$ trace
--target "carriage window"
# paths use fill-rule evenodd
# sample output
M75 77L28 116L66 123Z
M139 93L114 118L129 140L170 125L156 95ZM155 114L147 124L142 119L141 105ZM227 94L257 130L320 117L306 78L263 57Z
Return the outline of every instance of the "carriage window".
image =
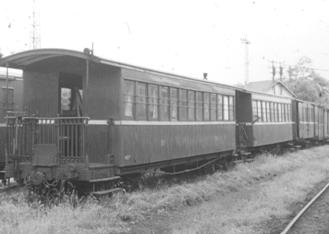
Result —
M223 99L222 95L217 95L217 119L219 120L223 120Z
M229 120L234 120L234 98L235 97L231 96L229 98Z
M216 105L217 107L216 100L216 94L211 94L210 97L210 120L211 120L215 121L216 119Z
M195 118L195 92L190 90L188 92L188 120L194 120Z
M280 109L280 104L278 103L276 103L277 109L276 107L277 112L276 119L277 117L277 122L280 122L281 121L280 114L281 116L280 112L281 114Z
M271 120L271 116L270 113L271 115L270 110L270 103L268 102L266 102L266 105L267 119L269 123Z
M229 104L228 101L228 96L223 96L223 108L224 120L229 120L228 105Z
M203 93L204 97L203 103L204 115L204 120L209 120L209 108L210 102L209 97L209 93Z
M179 92L179 120L187 120L187 90L180 89Z
M271 121L273 122L277 121L275 119L275 103L273 102L270 103L271 113Z
M170 119L174 121L178 119L177 116L178 97L178 93L177 88L170 88Z
M274 122L275 121L274 116L274 103L272 102L270 102L270 108L271 122Z
M279 122L282 122L283 121L282 114L283 110L282 109L282 104L280 103L278 104L279 114Z
M196 120L201 121L202 121L203 117L202 119L202 103L203 105L202 100L202 93L200 92L196 92Z
M124 111L124 115L127 117L133 117L133 112L134 94L134 84L136 84L132 81L127 81L126 79L125 84L124 101L125 106Z
M285 104L285 121L288 122L289 120L289 115L288 108L288 104Z
M285 122L289 121L288 120L288 115L287 104L284 104L285 110Z
M142 120L146 120L146 84L144 83L137 82L136 85L136 119Z
M155 85L148 85L148 116L149 120L157 120L158 118L158 87Z
M258 117L257 110L257 102L258 101L254 100L252 102L252 111L253 115L252 113L253 117L253 121L257 121Z
M67 111L71 110L71 95L72 97L71 89L69 88L61 88L61 111Z
M288 108L288 118L290 122L291 120L291 106L289 103Z
M281 109L281 115L280 113L281 117L280 115L281 119L281 122L284 122L284 104L281 103L279 104Z
M263 100L262 102L262 111L263 121L266 122L267 122L266 109L266 104Z
M169 96L168 87L165 87L161 86L160 89L160 119L163 120L168 120L169 118Z
M259 121L263 121L262 113L261 102L262 101L257 101L257 112L259 113L257 113L259 120Z

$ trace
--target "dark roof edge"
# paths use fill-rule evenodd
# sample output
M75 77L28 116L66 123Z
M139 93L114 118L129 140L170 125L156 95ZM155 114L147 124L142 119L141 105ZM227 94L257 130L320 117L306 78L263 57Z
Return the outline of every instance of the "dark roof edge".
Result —
M135 70L143 72L149 72L155 74L163 75L171 77L177 77L191 80L210 84L214 84L231 89L244 91L248 91L248 90L231 85L224 84L216 82L203 80L195 78L177 74L166 72L144 67L111 60L95 56L96 55L91 55L78 51L66 49L52 48L45 49L40 49L28 50L4 57L0 61L0 65L6 66L4 65L9 64L10 67L10 61L21 58L33 55L37 56L40 55L44 55L51 54L61 56L70 56L79 58L84 59L89 59L94 62L103 64L107 65L116 66L123 68ZM25 68L22 65L21 69ZM18 67L16 64L16 68Z

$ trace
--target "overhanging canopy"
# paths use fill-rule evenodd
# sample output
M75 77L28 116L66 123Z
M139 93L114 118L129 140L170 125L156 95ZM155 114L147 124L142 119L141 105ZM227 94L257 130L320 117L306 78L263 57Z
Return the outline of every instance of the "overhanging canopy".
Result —
M5 58L0 59L0 66L8 66L9 67L23 69L28 66L34 63L38 62L52 58L65 56L78 58L86 60L88 59L93 61L95 62L99 60L97 57L84 53L76 51L61 49L37 49L35 50L31 50L18 53L9 56L3 57Z

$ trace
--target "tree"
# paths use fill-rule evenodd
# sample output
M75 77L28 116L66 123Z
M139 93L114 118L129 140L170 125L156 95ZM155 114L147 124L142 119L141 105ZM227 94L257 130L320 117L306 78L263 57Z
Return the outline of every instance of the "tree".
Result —
M289 74L289 79L285 81L286 85L296 94L297 98L308 101L319 103L324 105L328 105L329 97L329 81L314 71L312 67L312 60L307 57L301 57L295 66L291 67L288 72Z

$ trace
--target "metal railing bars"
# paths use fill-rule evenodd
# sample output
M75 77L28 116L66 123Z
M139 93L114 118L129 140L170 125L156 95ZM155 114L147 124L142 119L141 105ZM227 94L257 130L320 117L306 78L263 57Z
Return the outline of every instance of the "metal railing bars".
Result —
M88 123L89 117L53 117L55 118L47 117L27 117L7 116L7 148L9 155L25 157L26 156L32 156L34 146L42 144L55 144L57 149L57 155L60 163L63 162L81 162L85 160L86 153L85 150L86 126Z

